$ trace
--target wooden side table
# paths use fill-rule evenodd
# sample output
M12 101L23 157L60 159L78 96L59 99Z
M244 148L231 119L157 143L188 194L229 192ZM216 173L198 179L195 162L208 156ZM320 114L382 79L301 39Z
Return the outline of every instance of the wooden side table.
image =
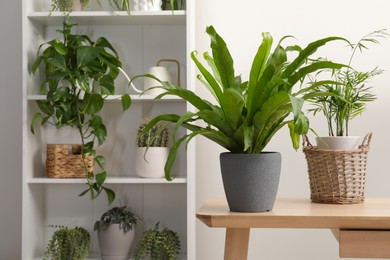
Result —
M258 213L248 213L230 212L227 203L225 199L211 199L205 202L197 212L197 218L210 227L215 228L226 228L226 235L224 259L229 259L242 260L247 259L250 228L296 228L331 229L337 240L339 241L340 257L345 258L390 258L390 198L367 198L364 203L349 205L321 204L313 203L309 199L286 198L278 198L272 212Z

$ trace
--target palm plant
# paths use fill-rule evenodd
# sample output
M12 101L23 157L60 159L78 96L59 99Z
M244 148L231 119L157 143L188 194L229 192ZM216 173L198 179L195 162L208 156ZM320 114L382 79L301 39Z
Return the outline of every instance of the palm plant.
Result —
M379 38L383 38L388 35L385 30L380 30L369 33L360 39L357 44L352 44L352 53L349 60L348 67L337 69L332 72L333 80L325 84L319 84L311 90L314 93L322 93L319 95L313 95L308 101L315 107L308 110L314 114L322 112L327 121L329 136L348 136L349 132L349 122L366 110L366 104L376 99L375 95L372 91L372 87L366 85L367 81L383 72L377 67L369 71L362 72L352 68L352 62L357 50L361 51L368 48L367 43L379 44Z
M307 133L309 126L309 121L301 110L304 100L309 98L308 93L314 86L303 87L297 92L293 92L293 86L303 81L307 75L325 69L339 69L346 65L315 59L309 59L319 48L329 42L337 40L348 41L340 37L328 37L311 43L303 49L296 45L284 47L280 44L288 37L283 37L271 53L273 38L269 33L262 33L263 39L252 64L248 81L243 82L240 76L235 75L232 58L224 40L215 30L213 26L209 26L206 30L211 39L212 56L206 52L203 56L212 71L207 70L198 59L196 51L192 52L191 57L201 73L197 77L214 97L216 105L198 96L189 90L175 86L168 82L161 82L162 86L155 86L165 91L155 98L159 99L166 95L175 95L185 100L194 106L199 111L193 112L188 111L181 115L175 114L167 114L159 115L152 119L143 131L147 131L160 121L164 121L176 123L173 134L174 140L165 167L165 178L171 180L170 170L175 160L179 148L183 143L187 143L198 135L202 135L234 153L261 153L276 132L288 124L293 145L296 150L299 146L301 134ZM184 127L191 132L177 139L176 134L179 127ZM291 51L298 54L292 62L288 61L287 53ZM153 75L143 75L157 80ZM199 121L203 123L202 126L195 124Z

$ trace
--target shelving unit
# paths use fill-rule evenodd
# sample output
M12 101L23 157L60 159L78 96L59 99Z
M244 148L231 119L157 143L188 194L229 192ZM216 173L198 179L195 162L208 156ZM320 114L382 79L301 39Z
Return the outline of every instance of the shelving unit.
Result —
M99 259L99 250L96 234L93 230L93 224L109 207L104 194L92 202L88 196L78 197L79 193L87 187L85 179L52 179L45 176L45 149L47 143L77 143L77 138L68 129L63 137L55 128L45 126L37 130L34 136L30 131L30 125L33 114L39 110L35 102L46 98L38 92L42 75L31 75L31 65L35 59L38 46L46 41L57 37L56 30L60 29L65 15L60 12L47 12L50 8L50 0L23 0L23 136L23 201L22 260L40 259L53 232L49 225L83 226L91 233L91 259ZM156 101L152 95L140 95L129 89L125 78L121 77L116 80L117 93L131 93L132 106L128 112L121 112L120 95L108 96L105 108L101 113L108 129L108 138L104 146L98 148L98 152L106 156L107 186L116 192L117 198L113 205L127 205L143 219L143 223L136 228L136 236L140 236L144 228L152 228L157 221L177 232L182 242L181 259L195 259L195 159L194 145L190 144L187 150L182 149L173 169L176 178L170 182L163 179L142 179L135 175L135 137L139 123L145 118L164 113L192 110L190 105L175 97L168 96ZM144 73L160 59L171 58L179 60L181 67L182 86L191 90L194 86L193 68L188 55L194 48L194 0L186 0L186 11L132 12L130 16L125 12L114 12L102 10L96 10L70 13L72 21L78 24L77 32L87 34L94 39L102 35L112 42L120 57L125 71L132 76ZM176 78L174 66L169 68L172 78ZM137 88L142 88L142 81L136 81Z

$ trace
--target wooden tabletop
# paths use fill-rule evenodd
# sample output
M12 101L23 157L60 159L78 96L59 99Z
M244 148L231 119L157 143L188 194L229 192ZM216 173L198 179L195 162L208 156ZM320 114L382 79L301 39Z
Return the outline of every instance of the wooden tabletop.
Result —
M312 203L309 199L297 198L278 198L275 203L274 209L270 212L260 213L247 213L231 212L228 207L225 199L213 199L207 200L197 212L197 218L210 227L237 228L319 228L342 229L390 229L390 198L366 198L364 203L359 204L347 205L324 204Z

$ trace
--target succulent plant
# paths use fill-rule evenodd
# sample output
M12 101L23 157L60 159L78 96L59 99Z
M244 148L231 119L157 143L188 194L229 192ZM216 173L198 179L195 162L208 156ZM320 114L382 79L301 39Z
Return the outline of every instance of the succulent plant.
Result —
M168 132L167 125L161 122L156 124L146 132L143 131L145 127L149 122L151 120L147 119L139 126L137 133L137 143L138 147L165 147L167 146L168 138Z
M141 219L137 216L125 206L121 206L123 207L114 207L107 211L102 215L100 220L96 221L94 225L94 229L95 231L100 229L102 230L106 229L109 225L114 224L119 224L120 229L122 229L124 233L127 233L128 231L133 229L140 220Z

